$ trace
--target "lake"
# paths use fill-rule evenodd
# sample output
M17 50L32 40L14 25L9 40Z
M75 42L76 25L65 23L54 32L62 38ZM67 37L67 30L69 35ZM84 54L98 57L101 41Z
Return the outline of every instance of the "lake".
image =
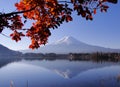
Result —
M60 60L51 60L53 61L47 60L22 60L20 61L12 62L5 65L0 68L0 87L40 87L120 87L120 63L118 62L102 62L84 61L78 61Z

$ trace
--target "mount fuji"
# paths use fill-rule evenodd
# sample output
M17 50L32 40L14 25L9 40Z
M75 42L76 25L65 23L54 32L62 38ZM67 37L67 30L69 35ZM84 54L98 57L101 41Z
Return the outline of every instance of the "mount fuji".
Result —
M40 49L34 50L23 50L20 52L27 53L29 52L34 53L55 53L60 54L75 53L86 53L101 52L119 52L120 54L120 49L114 49L108 48L97 46L90 45L77 40L77 39L74 38L69 36L67 36L51 44L47 45L44 46L39 48Z

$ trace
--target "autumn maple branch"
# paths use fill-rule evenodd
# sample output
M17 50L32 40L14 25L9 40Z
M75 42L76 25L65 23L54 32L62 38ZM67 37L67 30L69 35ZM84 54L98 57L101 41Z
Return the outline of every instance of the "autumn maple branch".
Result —
M0 14L0 19L2 17L6 17L17 14L21 14L24 13L29 12L35 9L37 6L34 7L28 10L15 12L7 13Z

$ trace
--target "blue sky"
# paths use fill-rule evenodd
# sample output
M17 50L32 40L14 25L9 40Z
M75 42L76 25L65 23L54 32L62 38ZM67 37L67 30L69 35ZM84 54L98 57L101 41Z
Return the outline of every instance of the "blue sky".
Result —
M119 11L120 6L120 2L117 3L119 4L109 4L110 8L109 8L107 13L100 13L98 10L96 15L94 15L94 20L92 21L87 21L79 16L73 15L73 19L74 18L72 22L62 24L59 28L51 31L52 33L52 34L49 38L48 43L51 43L64 37L65 36L71 36L79 40L80 41L84 42L88 44L99 46L105 47L112 48L120 49L120 15L120 9ZM0 44L1 44L11 49L15 50L28 49L28 44L29 46L30 40L28 38L24 38L19 42L17 43L9 38L6 37L2 35L0 35ZM14 4L17 0L0 0L0 12L6 12L15 11ZM6 29L2 32L7 35L7 34L11 32L7 29ZM30 26L29 23L28 26ZM9 3L6 3L7 2Z

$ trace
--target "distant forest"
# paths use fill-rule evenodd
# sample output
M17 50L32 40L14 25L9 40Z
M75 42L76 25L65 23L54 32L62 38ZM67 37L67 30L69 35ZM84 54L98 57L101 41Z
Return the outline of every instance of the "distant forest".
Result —
M114 61L115 62L120 61L120 53L107 53L97 52L95 53L76 53L62 54L48 53L44 54L40 53L26 53L21 55L22 58L29 59L36 59L43 60L41 59L51 60L60 59L75 60L88 60L99 61L97 62L102 61Z
M22 59L27 60L48 60L53 61L58 59L61 60L77 61L87 61L102 62L100 63L105 62L120 62L120 53L107 53L97 52L95 53L76 53L62 54L48 53L44 54L40 53L24 53L26 54L19 53L12 55L5 55L7 56L3 55L0 55L0 68L8 64L9 63L17 61L21 61Z

